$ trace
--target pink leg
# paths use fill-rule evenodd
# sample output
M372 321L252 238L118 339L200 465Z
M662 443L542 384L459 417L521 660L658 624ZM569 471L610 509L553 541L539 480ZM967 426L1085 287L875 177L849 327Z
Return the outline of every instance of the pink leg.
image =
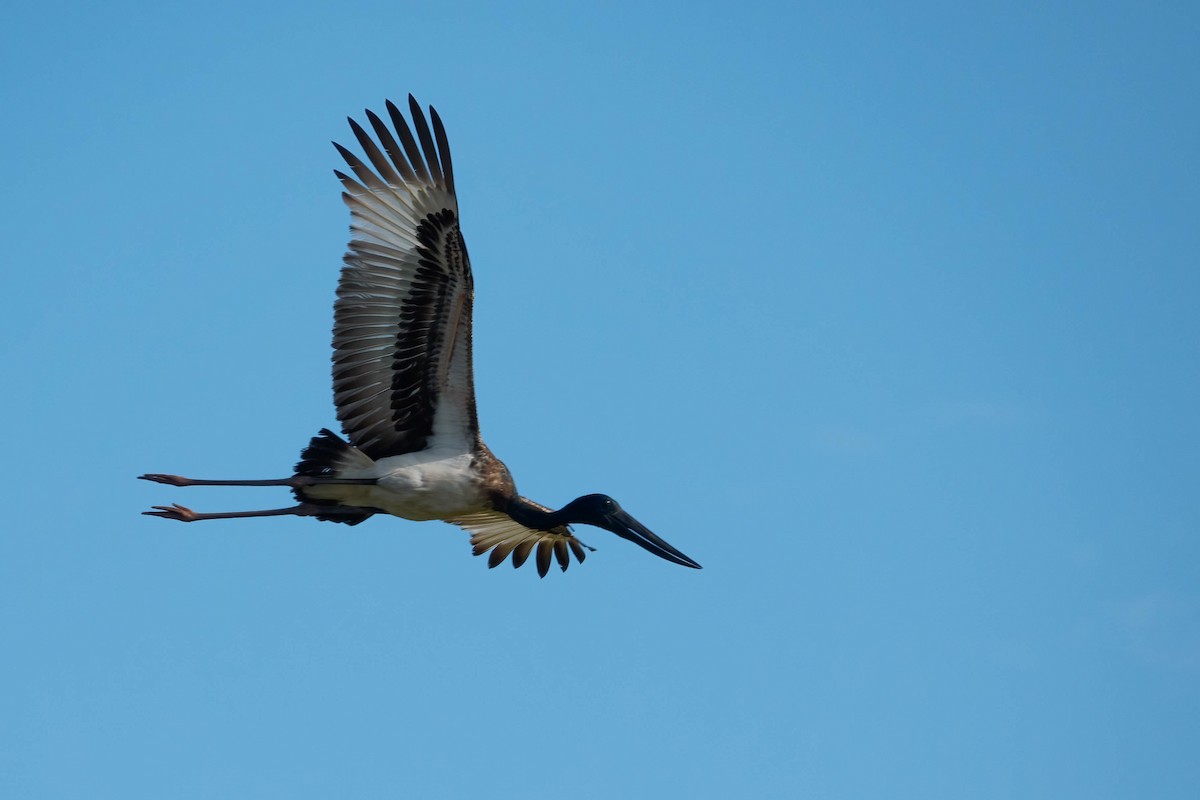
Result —
M166 506L154 506L155 511L143 511L144 515L151 517L161 517L165 519L173 519L177 522L202 522L206 519L234 519L242 517L315 517L319 515L337 516L339 512L350 516L361 516L364 510L360 509L349 509L338 511L337 506L321 506L310 503L302 503L286 509L267 509L263 511L224 511L213 513L201 513L177 504Z
M283 479L251 480L215 480L193 479L175 475L163 474L145 474L137 477L144 480L176 486L286 486L294 488L317 485L374 485L377 479L369 478L340 478L298 475Z
M288 486L291 479L263 480L203 480L187 478L175 475L161 474L143 474L139 479L176 486L211 485L236 486Z

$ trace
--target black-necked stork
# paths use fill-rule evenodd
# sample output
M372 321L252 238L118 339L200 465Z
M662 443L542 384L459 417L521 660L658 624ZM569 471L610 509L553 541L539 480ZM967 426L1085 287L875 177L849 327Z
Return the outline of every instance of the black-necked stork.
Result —
M445 520L469 531L475 555L490 551L490 568L511 556L517 568L536 550L537 571L544 577L553 557L565 571L572 552L581 563L587 552L569 527L573 522L604 528L671 562L699 569L700 565L647 529L608 496L590 493L555 511L519 495L508 469L482 441L477 420L472 369L472 319L473 279L459 221L451 158L444 126L431 106L432 130L417 102L409 95L413 129L390 100L386 105L393 129L369 109L366 114L379 144L353 119L348 121L371 166L335 143L354 176L334 170L345 189L342 196L351 213L351 237L337 291L333 337L333 398L346 439L323 429L303 451L292 477L275 480L198 480L163 474L141 475L143 479L171 485L290 486L299 504L281 509L201 514L179 505L157 506L144 514L187 522L226 518L295 515L355 525L380 512L411 520Z

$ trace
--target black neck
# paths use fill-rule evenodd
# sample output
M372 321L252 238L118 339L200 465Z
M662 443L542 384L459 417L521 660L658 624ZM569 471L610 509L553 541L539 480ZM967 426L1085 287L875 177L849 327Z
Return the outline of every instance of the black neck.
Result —
M548 530L565 523L559 513L521 496L511 498L504 512L516 522L529 528L537 530Z

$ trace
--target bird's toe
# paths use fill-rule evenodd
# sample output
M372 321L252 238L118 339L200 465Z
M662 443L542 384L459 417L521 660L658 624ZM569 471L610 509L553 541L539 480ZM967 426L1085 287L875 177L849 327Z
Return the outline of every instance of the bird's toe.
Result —
M170 506L153 506L154 510L143 512L144 515L154 516L178 521L187 522L195 521L197 517L196 513L190 509L177 504L173 504Z
M150 473L138 476L140 479L165 484L176 486L182 486L186 484L186 479L180 476L175 475Z

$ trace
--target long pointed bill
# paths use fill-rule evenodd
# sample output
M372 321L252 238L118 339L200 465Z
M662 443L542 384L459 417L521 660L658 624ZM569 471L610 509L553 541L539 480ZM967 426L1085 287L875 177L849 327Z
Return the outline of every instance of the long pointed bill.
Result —
M603 527L623 538L633 542L659 557L677 564L701 570L701 565L678 550L656 535L622 509L609 514L605 518Z

